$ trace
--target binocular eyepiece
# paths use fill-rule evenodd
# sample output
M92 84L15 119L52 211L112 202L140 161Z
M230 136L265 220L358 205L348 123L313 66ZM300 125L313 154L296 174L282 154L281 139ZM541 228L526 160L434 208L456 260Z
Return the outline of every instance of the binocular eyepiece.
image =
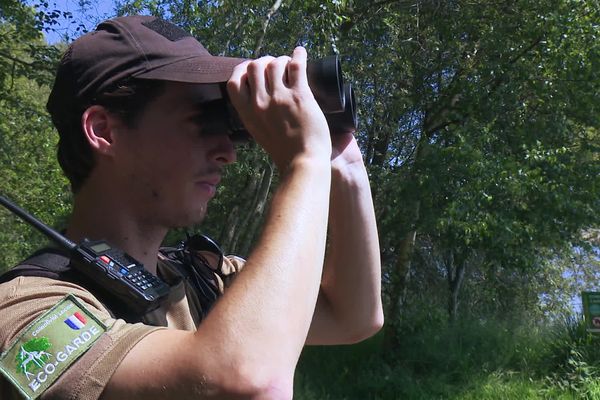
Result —
M343 82L341 64L338 56L336 55L307 62L307 76L309 86L328 123L331 135L347 133L352 133L356 130L357 122L354 92L351 85ZM252 137L243 125L237 112L231 103L223 86L222 91L225 96L221 99L212 101L203 105L203 133L207 134L228 132L233 142L243 142L248 140Z

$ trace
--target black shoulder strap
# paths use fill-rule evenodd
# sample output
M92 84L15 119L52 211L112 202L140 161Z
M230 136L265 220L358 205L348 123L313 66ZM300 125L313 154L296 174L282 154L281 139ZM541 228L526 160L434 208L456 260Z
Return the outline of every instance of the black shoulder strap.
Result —
M71 266L70 258L67 252L56 248L46 247L37 251L21 263L0 276L0 284L7 282L19 276L29 276L44 277L74 283L85 288L93 294L111 313L115 317L120 318L132 323L140 322L143 316L133 314L122 306L122 304L105 295L103 290L99 288L92 280L87 279Z
M0 276L0 284L7 282L19 276L29 276L44 277L74 283L87 289L116 317L132 323L142 321L143 315L136 315L127 310L122 304L116 301L93 281L80 274L71 264L68 252L56 248L46 247L37 251L25 260ZM169 261L191 284L198 296L202 310L202 319L213 306L221 294L215 283L215 271L205 265L195 265L184 257L175 248L161 248L161 252L166 256Z
M57 249L51 248L43 248L35 253L15 267L6 272L0 276L0 283L7 282L19 276L35 276L44 277L61 280L63 275L70 270L69 266L70 262L69 257L63 252Z

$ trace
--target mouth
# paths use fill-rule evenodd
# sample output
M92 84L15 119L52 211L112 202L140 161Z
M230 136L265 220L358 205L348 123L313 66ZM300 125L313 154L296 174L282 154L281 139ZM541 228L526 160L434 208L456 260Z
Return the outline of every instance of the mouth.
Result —
M206 176L202 177L195 182L196 187L200 188L204 192L210 197L214 197L216 193L216 189L221 180L221 175L212 175L210 176Z
M204 177L197 180L197 183L206 184L214 186L216 186L220 183L221 179L220 175L216 175L214 176Z

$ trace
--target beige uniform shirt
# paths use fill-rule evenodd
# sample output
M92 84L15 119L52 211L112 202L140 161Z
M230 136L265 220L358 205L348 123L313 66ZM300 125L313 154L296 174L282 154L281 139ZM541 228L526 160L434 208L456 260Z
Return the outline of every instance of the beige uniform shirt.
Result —
M98 399L119 364L136 343L153 331L167 328L194 331L200 322L202 314L199 301L192 287L183 278L175 268L163 262L158 263L158 274L171 286L167 301L158 309L146 315L143 319L145 323L130 324L120 319L114 319L106 308L87 290L75 284L41 277L19 277L0 285L0 349L3 353L19 336L22 331L31 323L71 293L85 306L87 310L106 325L107 331L78 359L42 394L41 399L81 400ZM5 400L21 399L22 397L9 381L0 374L0 399ZM225 257L223 267L237 273L242 268L243 260L236 257ZM218 282L221 288L224 282Z

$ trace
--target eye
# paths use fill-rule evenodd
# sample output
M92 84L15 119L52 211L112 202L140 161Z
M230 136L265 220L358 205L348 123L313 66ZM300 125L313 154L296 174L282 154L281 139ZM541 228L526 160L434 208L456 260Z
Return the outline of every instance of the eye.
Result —
M235 146L240 146L246 144L249 140L250 136L243 126L238 117L234 119L228 109L228 105L227 101L223 99L216 100L197 105L198 110L193 116L195 122L199 128L199 134L203 136L222 135L228 135L230 139Z
M226 114L223 114L219 108L205 108L201 114L197 116L198 125L200 128L200 132L202 136L228 134L230 131L230 127L228 123L227 116Z
M195 112L191 114L188 119L190 122L199 126L201 126L203 122L204 118L204 114L200 108L199 110L193 111Z
M230 140L231 140L234 145L234 146L239 147L246 145L251 141L251 137L249 133L246 131L234 131L229 133Z

